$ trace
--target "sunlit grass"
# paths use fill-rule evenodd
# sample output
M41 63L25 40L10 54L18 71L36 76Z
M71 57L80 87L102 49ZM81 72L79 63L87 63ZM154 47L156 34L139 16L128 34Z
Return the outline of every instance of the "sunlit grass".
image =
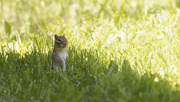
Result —
M78 0L74 1L70 0L63 1L59 0L50 1L50 0L39 1L35 0L4 0L0 2L1 13L0 14L0 41L0 100L5 101L68 101L99 101L120 101L129 102L138 101L142 102L147 101L157 101L161 102L180 101L179 94L180 96L180 68L179 53L180 49L179 45L180 39L180 20L179 0L133 0L129 1L125 0L93 0L89 1L85 0ZM54 38L54 34L62 35L65 34L69 42L69 53L70 59L67 63L67 71L58 73L51 70L51 56L53 48Z

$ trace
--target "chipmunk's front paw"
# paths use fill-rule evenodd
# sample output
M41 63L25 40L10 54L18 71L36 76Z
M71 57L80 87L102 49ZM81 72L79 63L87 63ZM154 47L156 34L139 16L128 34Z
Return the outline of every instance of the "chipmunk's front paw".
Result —
M69 59L69 57L66 57L66 61L70 60Z

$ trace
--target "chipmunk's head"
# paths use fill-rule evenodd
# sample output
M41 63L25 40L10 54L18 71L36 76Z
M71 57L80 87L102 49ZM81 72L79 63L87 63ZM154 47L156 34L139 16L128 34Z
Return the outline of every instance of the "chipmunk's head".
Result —
M57 36L56 33L54 37L55 37L55 46L59 48L65 48L66 47L68 43L66 37L65 39L65 35L61 36Z

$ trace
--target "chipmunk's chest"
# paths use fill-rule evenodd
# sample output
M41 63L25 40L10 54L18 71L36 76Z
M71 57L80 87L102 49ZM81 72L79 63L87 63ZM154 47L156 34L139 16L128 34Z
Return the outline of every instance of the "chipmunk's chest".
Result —
M67 56L68 58L68 53L66 52L58 52L58 55L61 59L66 60Z
M56 53L58 54L58 55L61 59L66 60L66 59L68 56L68 47L65 48L60 51Z

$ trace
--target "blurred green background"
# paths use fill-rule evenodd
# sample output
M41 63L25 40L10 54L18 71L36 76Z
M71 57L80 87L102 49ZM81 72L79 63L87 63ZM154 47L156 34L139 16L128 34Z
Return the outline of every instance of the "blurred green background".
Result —
M161 102L179 102L180 88L180 40L180 0L88 0L4 0L0 0L0 102L13 101L44 101L72 101L76 102L83 101L93 101L95 102L108 101L133 102L131 101L146 102L158 101ZM54 41L54 34L61 35L65 34L69 43L69 52L70 60L67 64L67 71L58 73L51 70L51 57Z

